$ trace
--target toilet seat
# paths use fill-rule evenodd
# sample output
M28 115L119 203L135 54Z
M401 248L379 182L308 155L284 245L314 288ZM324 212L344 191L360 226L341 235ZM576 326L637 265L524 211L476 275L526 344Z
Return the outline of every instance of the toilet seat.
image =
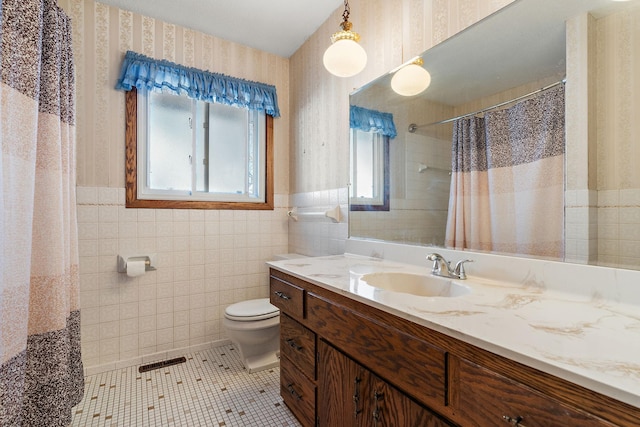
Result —
M242 301L228 306L225 310L225 318L231 320L248 322L268 319L279 316L279 309L270 303L268 298L263 298L261 299L257 299Z

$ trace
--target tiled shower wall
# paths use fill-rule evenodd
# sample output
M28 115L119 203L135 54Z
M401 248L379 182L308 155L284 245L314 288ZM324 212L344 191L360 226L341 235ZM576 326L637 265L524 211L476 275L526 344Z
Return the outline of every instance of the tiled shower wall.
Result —
M81 283L82 333L82 349L84 366L93 372L165 357L176 351L182 354L188 346L193 352L212 342L226 339L222 322L225 306L241 300L268 296L268 270L265 264L275 254L288 252L287 195L275 195L275 209L271 211L193 210L177 209L127 209L124 205L124 188L92 187L77 187ZM117 254L147 255L157 253L157 269L134 279L117 272Z

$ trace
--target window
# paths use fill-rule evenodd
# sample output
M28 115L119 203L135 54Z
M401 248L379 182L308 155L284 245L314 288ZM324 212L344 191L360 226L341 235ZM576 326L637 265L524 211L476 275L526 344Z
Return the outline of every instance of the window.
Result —
M215 103L211 103L166 93L133 90L126 92L127 112L126 189L127 207L236 209L273 209L273 177L272 152L273 126L272 117L262 112Z
M350 202L350 211L389 211L389 137L378 133L368 132L353 128L351 132L351 186L352 192Z

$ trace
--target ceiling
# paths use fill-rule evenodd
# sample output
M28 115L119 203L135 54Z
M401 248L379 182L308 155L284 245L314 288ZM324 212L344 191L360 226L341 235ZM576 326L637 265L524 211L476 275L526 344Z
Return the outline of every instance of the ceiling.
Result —
M342 0L202 0L99 0L99 2L195 30L288 58L320 27L335 10L343 4ZM339 20L334 27L337 32L340 23ZM328 43L331 34L326 34Z

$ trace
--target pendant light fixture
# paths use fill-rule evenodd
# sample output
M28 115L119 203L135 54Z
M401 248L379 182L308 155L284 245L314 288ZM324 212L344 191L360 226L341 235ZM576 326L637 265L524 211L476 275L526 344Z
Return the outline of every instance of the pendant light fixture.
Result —
M405 96L414 96L426 90L431 81L431 77L428 71L422 67L423 63L424 63L421 57L417 57L410 63L399 68L394 74L391 80L391 86L394 91L400 95Z
M350 10L348 0L344 0L345 9L342 15L344 20L339 26L343 29L335 33L331 36L331 44L324 53L323 60L324 66L330 73L340 77L350 77L356 75L364 69L367 61L367 55L364 49L358 43L360 39L359 34L351 31L352 24L348 21Z

